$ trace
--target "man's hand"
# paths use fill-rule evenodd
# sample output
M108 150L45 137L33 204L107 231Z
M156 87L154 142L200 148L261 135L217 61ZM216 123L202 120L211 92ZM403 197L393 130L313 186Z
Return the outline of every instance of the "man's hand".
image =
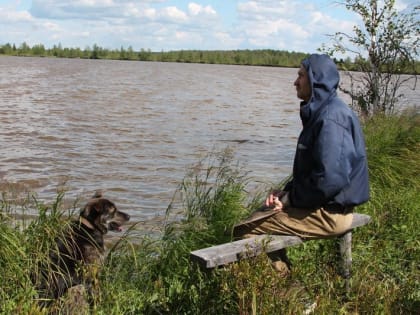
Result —
M274 191L269 194L270 195L266 198L265 205L268 207L274 209L272 210L281 211L284 207L285 206L281 200L286 194L286 192L284 191Z

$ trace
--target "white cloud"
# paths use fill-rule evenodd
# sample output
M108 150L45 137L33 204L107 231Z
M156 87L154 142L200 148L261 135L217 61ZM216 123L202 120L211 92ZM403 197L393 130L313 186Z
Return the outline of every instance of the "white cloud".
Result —
M249 1L238 4L238 11L240 15L248 20L260 20L271 19L289 14L290 15L294 9L293 1L277 0L279 1Z
M216 11L209 5L205 6L202 6L196 3L189 3L188 7L190 15L195 16L203 14L204 15L216 15Z
M31 15L26 11L12 11L0 8L0 20L2 24L11 23L30 22L33 20Z
M309 28L315 32L322 31L329 32L329 34L337 32L341 32L350 33L354 25L354 22L338 19L335 18L319 11L315 11L310 14L310 23L308 23Z
M79 6L90 6L94 7L103 6L113 6L114 4L115 3L111 0L73 0L73 4Z
M179 10L177 7L171 6L163 9L162 10L160 14L162 17L167 18L172 21L179 22L184 22L188 20L187 16L184 11Z
M203 40L202 36L200 34L189 32L182 31L178 31L176 32L175 33L175 38L177 41L178 42L182 42L187 43L193 41L197 43L202 42Z
M144 12L144 16L149 17L147 18L153 19L155 18L157 14L156 15L156 10L152 8L148 8L150 9L145 9Z
M298 4L296 1L249 1L238 4L238 12L240 16L240 21L238 28L246 37L248 43L257 48L264 48L283 49L287 50L297 42L309 40L310 36L310 32L304 28L302 20L293 18L294 12L297 12Z
M243 37L239 36L233 36L231 33L227 32L217 32L217 31L214 33L214 37L218 45L224 47L223 49L228 49L226 50L233 49L237 49L239 48L244 39ZM217 49L217 46L216 47L213 49Z
M50 31L61 31L61 30L60 26L56 23L51 22L47 21L47 22L42 23L42 26L45 30Z
M179 31L178 30L175 34L175 37L179 40L186 40L184 39L188 38L188 33Z

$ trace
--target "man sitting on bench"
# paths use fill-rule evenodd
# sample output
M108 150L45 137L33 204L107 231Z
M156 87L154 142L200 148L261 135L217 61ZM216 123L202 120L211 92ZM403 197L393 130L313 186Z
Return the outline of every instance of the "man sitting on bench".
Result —
M269 194L265 202L264 209L253 213L251 217L234 227L234 236L244 238L259 234L282 235L292 235L307 239L320 238L342 234L351 227L353 207L366 202L369 198L368 169L363 134L357 116L337 95L337 89L339 82L339 73L335 64L327 55L314 54L303 60L294 84L298 98L302 100L300 104L300 115L303 125L298 141L294 161L292 178L281 191L274 191ZM290 267L284 250L269 254L275 268L281 273L288 272Z

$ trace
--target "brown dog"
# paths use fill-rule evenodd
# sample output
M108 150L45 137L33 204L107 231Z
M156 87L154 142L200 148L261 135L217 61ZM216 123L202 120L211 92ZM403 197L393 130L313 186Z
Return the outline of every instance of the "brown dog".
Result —
M55 299L60 297L71 287L81 284L85 285L88 292L93 281L95 281L96 272L103 259L104 249L104 236L109 230L116 231L121 231L121 225L130 219L129 215L118 210L114 203L107 199L102 197L102 193L99 192L94 195L81 210L80 215L78 220L71 223L69 229L56 242L56 247L49 253L50 266L42 271L42 284L39 289L40 294L47 299Z

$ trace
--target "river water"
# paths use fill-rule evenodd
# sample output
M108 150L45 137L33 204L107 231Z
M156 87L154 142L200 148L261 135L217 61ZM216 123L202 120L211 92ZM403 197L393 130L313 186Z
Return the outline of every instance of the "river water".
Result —
M20 184L46 202L52 201L58 188L64 185L67 198L88 198L96 189L100 189L124 211L132 215L133 221L146 220L164 213L177 187L189 168L210 152L217 152L227 147L232 149L244 172L249 172L252 182L267 184L280 181L290 173L296 141L301 127L297 101L293 84L298 69L217 65L66 59L10 57L0 57L0 182ZM420 93L418 88L409 95L408 102L417 102Z

